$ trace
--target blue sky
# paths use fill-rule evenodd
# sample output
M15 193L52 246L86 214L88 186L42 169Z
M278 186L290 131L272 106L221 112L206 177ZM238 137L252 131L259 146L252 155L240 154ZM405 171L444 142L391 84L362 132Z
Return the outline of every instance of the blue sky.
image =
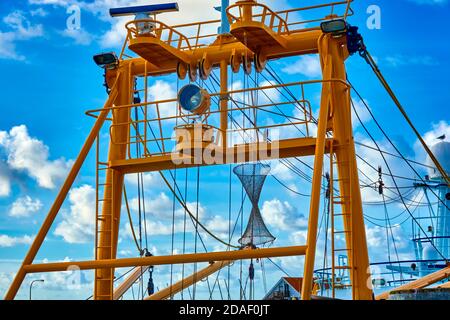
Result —
M76 1L65 0L12 0L0 2L0 64L3 76L0 81L2 95L0 125L0 296L4 292L52 203L60 185L94 121L83 113L87 110L101 107L106 98L101 70L92 62L92 55L102 51L119 50L124 36L122 21L107 17L107 9L114 6L145 3L150 1L114 0ZM420 132L431 146L437 136L446 133L450 138L448 103L450 97L448 77L450 70L450 37L446 31L450 2L444 0L355 1L353 7L356 14L348 20L359 27L367 46ZM92 259L92 212L94 177L93 158L91 154L44 245L36 260ZM423 162L425 158L415 138L364 60L355 55L347 61L349 79L361 93L375 115L403 152L409 157ZM278 239L275 245L301 244L304 239L308 205L307 199L287 191L269 177L262 193L260 205L269 228ZM227 237L229 167L201 168L202 181L200 192L202 219L223 238ZM148 228L159 231L149 237L149 248L156 254L168 254L171 249L171 237L161 226L171 226L172 197L156 175L148 174L145 179L149 186L146 195L150 215L156 222ZM271 65L286 83L317 78L321 73L315 56L274 61ZM386 260L386 242L384 229L367 222L371 261ZM168 22L178 21L180 15L187 21L203 20L203 14L199 13L198 6L208 2L212 16L218 17L208 0L180 0L180 14L165 16ZM66 275L56 274L48 277L40 290L41 298L65 298ZM284 183L307 194L311 185L298 179L277 162L271 168ZM152 80L150 85L159 99L176 97L174 78L164 77ZM398 239L401 257L413 257L412 248L408 242L410 222L394 229ZM129 226L124 215L119 256L136 256L137 252L129 235ZM354 101L364 121L382 147L392 150L363 109L363 103L354 96ZM68 32L66 24L69 15L66 11L73 3L81 7L81 29ZM370 31L366 25L368 5L377 5L381 10L381 29ZM68 298L86 298L90 293L92 275L86 272L80 288L71 291ZM234 221L239 211L241 188L237 177L232 177L232 216ZM276 259L290 274L301 275L302 259ZM168 267L155 270L155 284L162 289L168 282ZM379 154L358 148L360 155L375 166L382 164ZM266 261L267 280L269 288L282 274ZM400 160L388 159L397 172L409 177L415 176ZM361 126L354 123L356 141L370 143ZM277 9L295 7L295 1L275 1ZM28 282L41 276L37 275L26 279L19 296L26 299ZM223 249L211 239L207 239L208 250ZM189 170L189 187L195 187L195 170ZM364 212L376 216L381 209L368 206ZM175 249L180 253L182 234L177 232ZM389 209L393 217L402 210L401 206L393 205ZM374 200L374 192L363 190L366 201ZM136 190L135 177L127 180L130 190ZM177 173L180 185L184 185L184 169ZM191 233L188 237L188 249L193 250L193 238ZM188 193L188 202L195 200L195 191ZM240 78L236 76L234 84L238 87ZM370 177L376 180L376 173L371 172ZM262 289L261 281L257 285L260 293ZM361 169L371 171L361 163ZM249 210L244 210L245 221ZM244 270L249 267L245 261Z

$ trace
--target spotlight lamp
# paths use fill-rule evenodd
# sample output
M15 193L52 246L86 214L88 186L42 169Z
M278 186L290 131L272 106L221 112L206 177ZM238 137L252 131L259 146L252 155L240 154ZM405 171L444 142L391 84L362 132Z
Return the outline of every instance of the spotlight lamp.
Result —
M106 69L111 69L115 68L118 64L119 63L119 59L118 58L114 52L110 52L108 53L104 53L98 54L93 57L95 63L100 67Z
M189 84L180 89L178 96L178 100L179 104L183 110L199 115L203 114L207 110L209 109L211 102L211 98L209 94L206 90L199 87L193 84Z
M328 33L333 35L334 36L339 36L346 33L347 29L347 24L345 20L341 19L333 19L335 20L326 21L321 23L321 29L323 33Z

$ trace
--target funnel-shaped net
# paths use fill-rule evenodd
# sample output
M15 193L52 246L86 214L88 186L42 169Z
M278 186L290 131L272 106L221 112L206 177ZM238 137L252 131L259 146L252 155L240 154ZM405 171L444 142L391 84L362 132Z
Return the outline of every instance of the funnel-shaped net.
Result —
M270 166L259 163L247 164L240 165L234 168L233 171L239 178L252 204L252 208L246 229L244 233L238 242L242 245L261 245L275 240L276 238L270 233L265 224L261 215L258 205L259 200L262 188L266 178L270 171Z

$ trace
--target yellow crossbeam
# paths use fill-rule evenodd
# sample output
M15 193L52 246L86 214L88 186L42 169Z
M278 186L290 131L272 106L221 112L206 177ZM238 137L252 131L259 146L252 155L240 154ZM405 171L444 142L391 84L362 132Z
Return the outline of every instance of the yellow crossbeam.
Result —
M189 164L190 157L184 156L186 161L183 160L181 164L175 164L171 154L167 154L145 158L121 160L111 161L109 165L111 169L117 170L124 174L135 173L140 172L159 171L177 168L177 169L195 166L202 166L206 165L205 163L195 164ZM294 138L277 141L278 146L276 151L279 152L278 158L285 158L303 156L310 156L315 154L316 138ZM250 155L253 150L262 150L270 148L271 143L259 143L259 147L257 143L253 143L242 146L238 146L227 148L227 154L233 155L228 158L233 159L231 162L223 161L227 163L237 163L243 161L238 159L245 159L245 162L255 161ZM263 152L256 160L269 160ZM330 145L329 142L333 139L326 139L326 146ZM328 147L324 150L328 154Z
M76 267L82 270L86 270L106 268L117 268L137 266L142 266L176 264L218 261L229 261L273 257L296 256L305 255L307 246L292 246L290 247L269 248L245 250L228 251L188 254L171 255L167 256L156 256L137 258L111 259L71 262L62 262L38 264L27 265L23 267L25 273L56 272L71 270Z

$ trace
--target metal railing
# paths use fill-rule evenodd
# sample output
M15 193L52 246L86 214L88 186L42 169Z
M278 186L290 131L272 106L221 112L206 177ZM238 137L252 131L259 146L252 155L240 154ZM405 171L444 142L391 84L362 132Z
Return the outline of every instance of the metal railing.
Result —
M307 96L314 95L324 82L338 82L343 85L347 85L343 80L332 80L326 81L315 80L278 85L270 85L254 88L227 91L226 97L229 101L228 113L229 125L227 132L229 136L227 147L232 147L243 144L266 141L277 134L281 134L281 138L276 140L312 136L310 127L314 122L311 103ZM139 103L112 107L110 111L125 108L129 110L130 120L126 122L115 122L110 115L108 119L111 143L119 145L127 145L127 157L131 159L158 156L171 154L175 150L176 142L174 135L174 128L180 125L192 123L196 119L192 114L184 113L175 99ZM219 107L219 101L224 96L219 93L211 93L212 103L210 109L196 120L214 128L214 136L217 137L221 133L219 129L221 111ZM126 142L114 140L112 132L126 127L129 133L129 138ZM295 98L291 95L279 95L279 99L269 99L278 92L283 92L286 88L295 93ZM96 117L101 109L87 111L88 116ZM146 90L142 89L146 97Z
M253 14L253 20L263 22L269 26L277 26L280 34L295 33L319 28L320 22L339 18L346 19L354 14L351 6L352 0L339 1L298 8L284 10L278 11L274 11L263 5L259 4L260 9ZM149 19L127 22L128 34L121 51L120 57L131 58L133 57L125 52L126 46L129 40L138 36L139 25L135 24L140 22L144 24L141 28L146 29L147 36L151 36L151 32L147 32L149 28L144 26L146 22L156 22L161 31L161 40L165 39L168 44L178 47L178 43L173 45L173 36L176 35L181 38L183 43L179 47L182 50L192 49L192 50L210 45L216 38L218 34L217 30L221 23L221 20L213 20L175 25L170 27L161 22ZM228 8L230 21L238 19L239 12L233 12L238 9L237 5L233 5ZM170 33L172 29L172 37L162 37L164 32ZM172 38L172 45L166 40ZM155 32L154 36L158 36Z
M279 26L274 31L279 34L285 34L299 32L307 30L319 28L321 22L339 18L346 19L354 14L354 12L351 7L352 0L339 1L298 8L276 11L272 11L264 5L255 3L250 1L238 3L229 7L227 11L230 24L238 21L242 21L243 10L244 6L250 5L257 10L253 14L253 21L261 22L272 29L272 26ZM280 29L279 21L283 21ZM269 21L266 20L270 17Z
M253 22L259 22L265 25L277 34L289 33L288 23L276 13L267 6L263 4L252 2L254 1L248 1L246 2L239 2L235 4L228 7L227 12L228 19L231 24L238 22L244 22L246 18L246 14L245 11L248 10L252 13L252 18L251 16Z
M162 22L156 20L150 19L142 19L128 22L125 26L128 32L128 39L132 39L146 37L152 37L158 39L163 42L167 44L180 50L192 50L189 40L185 35L178 31L174 28L167 25Z

